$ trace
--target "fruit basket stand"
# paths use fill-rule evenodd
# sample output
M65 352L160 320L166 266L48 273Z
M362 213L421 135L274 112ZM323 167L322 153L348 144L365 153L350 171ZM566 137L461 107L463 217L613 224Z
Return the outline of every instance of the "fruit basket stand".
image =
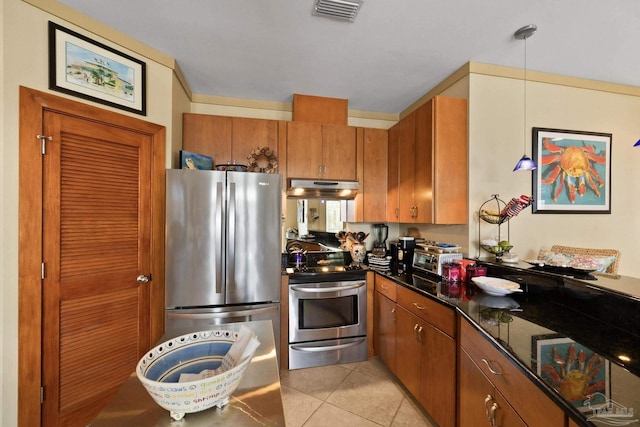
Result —
M481 249L495 255L497 261L501 261L504 255L508 253L513 247L510 243L510 228L509 223L510 219L516 216L525 208L533 203L533 198L523 195L519 199L513 198L507 203L500 199L498 194L493 194L490 199L484 202L479 208L478 235L478 253L477 258L480 258ZM482 241L482 223L497 226L497 234L495 244L486 244L486 240ZM502 234L501 226L506 223L507 227L506 240Z

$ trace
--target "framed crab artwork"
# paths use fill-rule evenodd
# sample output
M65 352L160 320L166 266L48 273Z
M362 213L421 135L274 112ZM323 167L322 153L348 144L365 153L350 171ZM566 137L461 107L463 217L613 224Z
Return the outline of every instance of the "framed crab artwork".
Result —
M594 213L611 214L611 148L612 134L605 133L541 128L534 128L532 137L533 145L533 159L539 167L533 171L533 192L535 201L532 208L534 213Z
M558 334L532 335L532 367L539 377L579 410L587 411L591 404L606 403L610 397L610 362L590 349L571 339ZM597 401L599 398L602 402Z

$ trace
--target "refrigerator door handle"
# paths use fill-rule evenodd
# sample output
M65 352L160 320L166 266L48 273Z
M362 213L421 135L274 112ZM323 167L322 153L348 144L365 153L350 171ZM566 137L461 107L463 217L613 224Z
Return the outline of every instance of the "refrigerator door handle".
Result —
M235 282L234 271L235 273L235 257L236 249L235 251L236 229L236 182L230 182L228 187L229 191L228 204L228 241L227 243L228 247L226 257L227 255L227 266L226 270L228 291L232 294L234 292Z
M216 293L218 294L222 293L223 279L222 270L223 272L222 263L222 254L224 230L223 229L223 183L217 181L215 192L215 227L214 234L215 232L214 242L215 266L216 274L215 272Z
M167 311L167 318L180 318L199 319L222 318L230 318L237 317L254 316L279 311L279 305L273 305L269 307L236 311L215 312L201 313L179 313L175 311Z

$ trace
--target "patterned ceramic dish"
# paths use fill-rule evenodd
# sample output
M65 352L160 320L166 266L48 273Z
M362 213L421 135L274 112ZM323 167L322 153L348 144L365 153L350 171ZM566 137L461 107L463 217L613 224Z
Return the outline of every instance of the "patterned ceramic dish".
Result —
M147 391L157 404L168 411L174 420L181 420L186 413L200 412L216 405L220 408L228 403L230 395L234 392L251 361L252 357L247 358L244 362L220 374L196 381L178 382L181 374L197 374L205 370L212 370L219 367L224 357L238 337L238 332L226 330L208 330L183 335L164 342L149 351L138 363L136 369L137 376Z

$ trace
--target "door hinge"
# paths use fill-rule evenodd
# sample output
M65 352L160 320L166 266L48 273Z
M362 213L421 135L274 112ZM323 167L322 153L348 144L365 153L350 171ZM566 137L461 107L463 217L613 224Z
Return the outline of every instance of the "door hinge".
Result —
M45 278L45 264L43 261L41 264L41 279L44 280Z
M40 139L42 144L42 153L43 155L46 154L46 141L49 140L49 141L52 140L52 136L37 135L36 138Z
M44 387L41 386L40 389L40 403L43 404L44 400Z

